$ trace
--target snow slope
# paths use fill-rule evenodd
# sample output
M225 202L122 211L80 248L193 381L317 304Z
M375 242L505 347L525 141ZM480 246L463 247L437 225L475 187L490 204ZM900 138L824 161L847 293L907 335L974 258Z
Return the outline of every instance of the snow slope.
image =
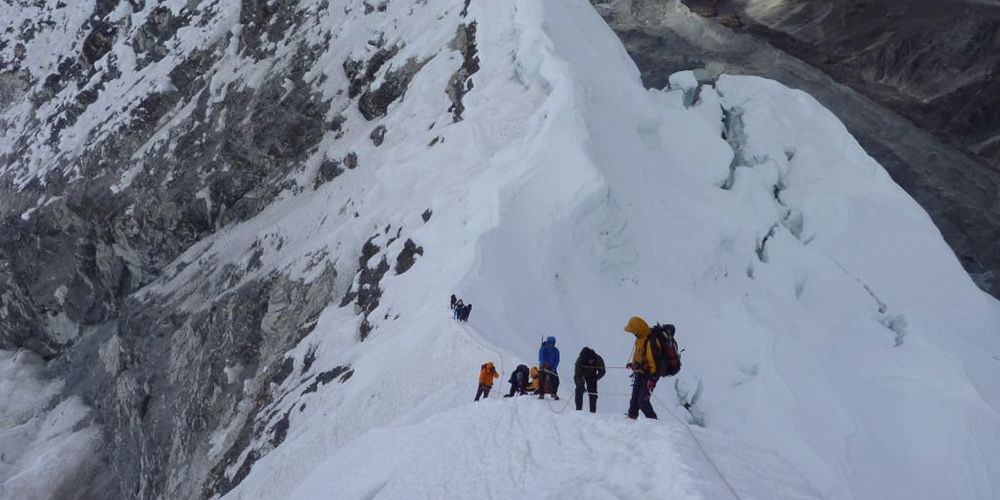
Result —
M757 498L786 497L778 482L752 483L750 476L774 477L782 460L807 480L808 488L790 489L786 496L807 496L810 488L825 498L990 498L998 489L1000 455L998 304L974 286L925 214L854 141L839 121L807 95L757 78L722 76L715 85L689 89L691 75L677 75L675 89L646 91L624 50L586 1L555 1L472 3L468 15L479 20L478 41L482 67L463 122L448 126L432 152L413 153L366 172L379 186L360 200L394 199L393 209L414 215L428 203L434 218L408 233L426 252L406 275L386 276L373 335L359 345L350 332L358 318L341 308L324 311L316 330L291 356L302 361L308 345L317 346L317 366L350 365L356 373L346 383L276 407L292 415L288 440L261 459L250 474L227 498L260 498L296 489L303 498L323 491L338 498L433 496L439 487L462 497L490 493L500 497L638 496L648 489L618 484L613 477L584 487L574 483L594 468L618 467L635 432L675 436L676 425L626 427L612 418L551 414L535 401L471 404L478 364L492 358L507 374L516 363L532 359L541 336L556 335L563 354L563 397L570 397L568 374L578 349L589 344L617 367L629 356L630 339L621 331L630 314L676 324L686 353L683 374L656 389L661 401L677 404L701 388L690 419L724 439L728 449L757 448L773 451L781 461L754 461L733 453L719 453L726 468L743 464L755 472L736 479L736 489ZM317 209L298 199L261 217L260 227L299 227L293 249L317 238L336 241L354 225L319 231L293 222ZM652 492L718 498L707 479L700 491L681 466L668 460L657 466L667 480L647 485ZM614 415L624 411L628 380L621 369L602 380L601 410ZM405 123L434 120L419 103L407 98L386 122L390 130L408 129ZM443 301L453 290L475 305L469 329L452 325ZM603 460L583 461L572 454L592 436L617 436L626 446L594 437ZM524 471L513 467L529 448L549 455ZM504 440L524 420L549 430ZM554 451L560 432L582 433ZM694 463L699 454L676 451L679 462ZM347 194L324 193L335 208ZM398 141L389 151L415 151Z
M301 484L290 498L305 499L333 496L339 498L469 498L483 496L490 498L640 498L651 495L657 498L722 498L730 495L717 477L710 476L711 466L698 456L684 431L652 421L632 422L617 416L566 413L558 415L532 397L512 400L486 400L472 407L449 410L419 424L398 426L375 430L358 439L318 466L317 471ZM743 448L729 448L703 434L713 452L728 456L728 463L755 464L754 470L726 469L726 473L748 490L760 492L758 498L818 498L793 470L766 451ZM328 471L346 470L365 471L331 481ZM761 470L771 470L775 477L761 476Z
M325 303L310 333L276 365L249 366L225 358L196 381L243 395L238 404L216 410L221 424L187 440L200 454L163 491L198 491L207 498L425 498L489 496L504 498L722 498L728 492L684 427L667 414L683 415L733 488L744 498L992 498L1000 491L1000 339L1000 305L975 287L926 215L858 145L839 121L807 95L758 78L725 76L701 86L690 72L674 75L670 89L647 91L617 38L584 0L377 2L331 1L294 5L313 16L298 38L322 37L335 21L336 42L323 49L307 76L323 99L337 99L353 81L343 74L345 58L369 59L375 47L402 47L391 65L375 70L370 86L379 89L393 69L420 61L402 96L387 105L385 116L364 117L351 100L324 118L344 113L344 130L327 130L279 194L260 214L219 228L186 251L132 298L143 304L169 304L185 314L205 313L257 280L273 277L305 285L333 280L327 297L269 296L262 331L279 331L282 312L303 301ZM570 398L572 361L585 344L597 350L613 368L601 383L600 416L574 414L561 404L533 400L472 402L479 364L492 359L502 371L498 393L515 364L533 361L541 337L555 335L562 352L563 398ZM685 354L682 374L656 388L659 422L624 421L629 380L623 366L632 346L622 327L633 314L676 325ZM185 323L166 342L170 382L199 369L188 356L206 340ZM270 69L229 53L218 62L217 84L203 98L219 98L231 82L259 83ZM184 50L240 32L236 16L228 14L191 30ZM454 80L466 69L471 25L478 59L460 121L452 111ZM149 65L141 88L117 81L110 97L137 99L161 81L169 63ZM59 166L40 148L15 176L26 183ZM474 305L470 324L452 322L444 303L453 291ZM83 118L60 144L69 155L82 137L102 133ZM350 153L361 163L319 183L323 165ZM269 42L281 57L291 57L297 45ZM149 143L173 148L170 134L158 134ZM124 172L115 189L127 189L135 172ZM382 143L372 139L379 125L387 131Z

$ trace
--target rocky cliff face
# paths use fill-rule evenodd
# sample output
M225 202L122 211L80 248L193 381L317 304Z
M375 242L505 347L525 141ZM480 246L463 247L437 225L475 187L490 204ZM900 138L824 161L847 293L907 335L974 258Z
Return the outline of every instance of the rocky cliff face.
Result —
M113 478L103 498L200 498L226 493L244 478L257 458L282 442L289 418L274 411L272 388L292 375L292 361L281 356L313 329L320 311L333 301L356 312L360 340L374 327L367 314L379 304L379 281L389 268L385 251L399 237L395 273L405 273L422 251L400 225L361 217L356 200L334 210L330 225L363 224L353 237L336 241L336 247L306 248L272 227L239 244L206 242L215 232L251 219L271 204L339 182L343 172L363 168L391 131L379 121L403 97L413 77L434 58L454 75L439 84L440 111L459 121L470 75L476 72L475 24L466 18L468 1L389 6L389 1L307 1L219 0L204 2L117 0L54 2L18 0L3 6L0 45L0 349L31 349L50 361L48 371L68 381L62 396L79 395L91 405L106 440L97 458ZM322 373L301 361L295 371L316 386L351 377L349 366ZM420 36L404 31L413 15L439 19L426 44L411 43ZM267 257L293 246L293 256L277 265ZM77 485L77 496L92 495L86 485Z
M1000 129L1000 102L996 92L1000 67L1000 7L987 3L870 1L866 2L670 0L593 0L596 7L617 32L641 70L647 86L662 88L671 72L691 66L704 66L706 78L719 71L762 75L809 92L840 117L861 143L930 214L968 271L983 289L996 295L1000 289L1000 251L995 243L1000 237L1000 158L996 150Z
M717 18L737 29L755 34L784 50L820 68L840 81L886 105L936 134L949 139L960 147L995 167L1000 167L1000 98L995 91L1000 85L1000 6L977 2L948 2L918 1L901 3L881 0L824 2L804 0L789 2L751 0L738 2L689 0L685 3L701 14Z

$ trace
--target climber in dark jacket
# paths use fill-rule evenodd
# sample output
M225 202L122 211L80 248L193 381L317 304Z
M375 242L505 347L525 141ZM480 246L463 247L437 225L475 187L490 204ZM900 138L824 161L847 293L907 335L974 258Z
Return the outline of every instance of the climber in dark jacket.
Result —
M511 375L510 381L511 387L509 393L505 397L513 397L515 394L520 395L525 395L527 392L527 388L529 380L529 368L523 364L518 366Z
M549 336L542 344L539 350L539 356L540 390L539 399L544 399L544 396L547 392L552 394L554 400L559 400L557 392L559 383L559 378L557 372L559 361L559 350L555 346L556 341L555 337Z
M588 347L584 347L581 351L576 361L574 373L576 410L581 411L583 404L583 395L586 391L589 395L589 408L591 413L595 413L598 394L597 391L597 381L605 375L606 371L604 360L594 351Z

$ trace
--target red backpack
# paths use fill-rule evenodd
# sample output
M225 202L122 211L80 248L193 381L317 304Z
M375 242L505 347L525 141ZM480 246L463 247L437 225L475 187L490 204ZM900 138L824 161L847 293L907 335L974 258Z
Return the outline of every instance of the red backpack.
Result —
M661 325L658 323L651 329L649 340L650 346L656 367L656 371L655 376L660 377L677 375L681 368L680 350L674 336L675 332L675 328L673 324Z

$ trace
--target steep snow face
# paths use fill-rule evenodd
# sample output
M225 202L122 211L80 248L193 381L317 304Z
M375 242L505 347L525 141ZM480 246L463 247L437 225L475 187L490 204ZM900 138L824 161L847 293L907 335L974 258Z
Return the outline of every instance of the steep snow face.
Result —
M65 307L79 337L44 335L42 345L72 377L114 437L105 448L118 497L226 498L432 496L443 479L464 496L671 495L717 499L727 493L678 424L622 422L629 382L622 367L632 345L622 328L630 315L677 324L685 369L656 389L659 408L686 415L720 467L747 497L908 498L989 497L1000 477L998 425L998 304L973 286L923 211L870 159L834 117L808 96L762 79L727 76L702 84L690 73L675 75L672 89L649 92L614 35L584 0L481 2L430 0L423 2L328 2L215 4L163 36L189 48L215 40L211 58L152 53L133 90L157 74L158 61L174 61L168 80L189 85L169 99L125 156L144 159L110 165L103 183L87 187L121 207L91 250L100 279L124 282L87 318ZM584 344L596 349L612 367L599 392L602 416L559 414L560 407L531 400L471 404L479 364L493 359L505 379L519 362L532 363L541 336L555 335L562 351L563 397L570 397L572 361ZM42 164L9 163L7 192L35 194L14 204L26 235L47 227L78 204L33 196L56 177L73 186L92 181ZM38 275L38 283L14 283L3 321L34 321L21 297L52 292L50 313L79 301L80 279L59 289ZM470 324L451 321L445 300L453 291L474 305ZM608 475L574 491L570 483L597 469ZM150 24L153 35L182 9L167 2L172 14ZM148 252L156 242L171 244L169 251ZM149 20L152 4L133 14Z
M630 314L675 323L688 355L676 389L679 397L703 386L693 417L734 436L776 450L799 467L821 494L835 498L989 496L1000 476L995 454L999 401L991 378L996 370L998 304L974 288L925 214L856 143L837 120L808 96L756 78L722 77L714 87L701 87L697 106L684 108L683 89L665 93L643 91L619 46L593 34L606 31L588 10L572 8L569 2L546 3L545 36L562 71L538 72L551 91L546 116L559 116L558 125L534 134L545 147L523 160L536 168L501 194L499 225L483 238L475 270L464 282L466 293L504 306L479 310L485 336L528 356L540 335L555 334L569 355L588 344L609 359L625 360L629 350L622 328ZM936 429L928 437L915 429ZM958 458L942 463L941 454Z
M643 90L633 65L608 29L583 1L471 5L470 16L492 20L477 31L483 71L489 76L468 95L466 121L454 127L437 152L475 165L434 204L434 219L414 234L426 253L407 275L387 281L375 317L401 319L380 323L366 343L347 352L357 373L332 400L311 402L301 411L288 401L292 428L286 443L266 456L231 496L241 499L272 495L299 486L300 463L325 457L299 491L306 496L324 491L358 497L404 491L427 495L445 460L450 485L462 491L532 496L532 480L508 486L490 474L506 475L516 466L472 454L514 453L537 437L490 437L493 414L472 426L480 408L438 412L471 400L478 364L492 358L507 376L518 362L532 360L540 338L555 334L563 351L565 377L578 349L588 344L620 368L632 347L622 328L630 314L675 323L686 351L684 372L656 389L661 401L692 404L690 420L733 442L773 450L825 498L988 496L996 489L998 404L995 388L998 306L972 284L925 214L854 141L840 123L809 96L762 79L726 76L700 87L690 73L672 79L677 88L663 92ZM601 409L614 413L624 411L628 380L620 369L602 381ZM470 330L449 324L442 302L453 290L475 305ZM587 465L558 457L532 464L539 476L577 477ZM327 348L342 321L326 312L309 342L318 342L325 359L344 359ZM342 428L368 429L394 420L403 427L354 441ZM576 447L591 433L628 431L601 420L566 445ZM781 490L773 484L735 486L764 499ZM430 454L425 448L438 437L457 454ZM600 467L619 456L612 447L597 446ZM451 446L450 430L484 446ZM411 185L410 194L441 189L442 184ZM533 420L567 418L543 409ZM359 475L358 463L386 469ZM763 462L756 473L767 476L772 470ZM487 407L503 415L511 409Z

